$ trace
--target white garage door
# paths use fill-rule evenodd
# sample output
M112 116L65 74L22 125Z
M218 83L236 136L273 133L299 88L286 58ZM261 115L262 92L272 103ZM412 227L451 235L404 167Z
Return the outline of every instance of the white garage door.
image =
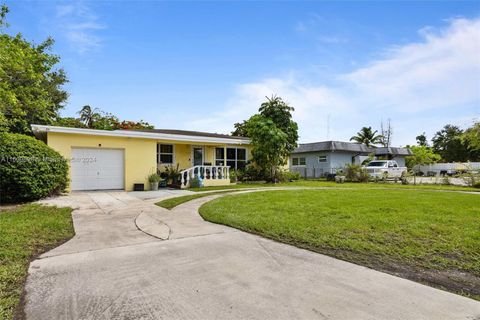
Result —
M71 190L93 190L124 189L124 150L102 149L72 148L71 173Z

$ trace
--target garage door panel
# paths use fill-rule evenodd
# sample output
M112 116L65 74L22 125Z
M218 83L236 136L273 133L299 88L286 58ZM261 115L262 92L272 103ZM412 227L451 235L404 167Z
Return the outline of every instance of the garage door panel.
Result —
M72 148L71 177L71 190L95 190L118 189L124 189L124 150L85 148Z

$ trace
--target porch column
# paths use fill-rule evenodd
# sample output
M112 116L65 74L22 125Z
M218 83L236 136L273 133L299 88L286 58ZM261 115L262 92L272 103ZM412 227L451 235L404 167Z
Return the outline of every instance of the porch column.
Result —
M227 166L227 153L226 149L227 149L225 145L224 148L224 166Z

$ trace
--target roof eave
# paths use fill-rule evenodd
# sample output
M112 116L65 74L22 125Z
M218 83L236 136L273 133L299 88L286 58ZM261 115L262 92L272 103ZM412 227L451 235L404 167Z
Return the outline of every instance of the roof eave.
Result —
M75 128L41 125L32 124L31 127L34 135L38 137L48 132L64 133L69 134L93 135L98 136L120 137L131 138L150 139L155 140L178 141L184 142L207 143L232 144L250 144L249 138L247 139L208 137L188 135L168 134L123 130L117 130L113 131L92 129Z

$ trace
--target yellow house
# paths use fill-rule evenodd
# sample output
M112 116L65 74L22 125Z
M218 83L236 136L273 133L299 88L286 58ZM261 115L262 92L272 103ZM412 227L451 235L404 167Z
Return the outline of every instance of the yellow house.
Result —
M133 190L134 184L143 184L148 188L148 175L158 170L163 171L169 166L178 167L181 171L181 184L182 188L188 187L192 178L200 175L205 186L222 185L230 185L230 169L243 169L250 156L249 139L220 134L192 131L155 129L151 130L117 130L111 131L39 125L32 125L32 130L37 138L44 141L69 161L70 165L69 175L70 181L69 190L105 190L120 189L128 191Z

